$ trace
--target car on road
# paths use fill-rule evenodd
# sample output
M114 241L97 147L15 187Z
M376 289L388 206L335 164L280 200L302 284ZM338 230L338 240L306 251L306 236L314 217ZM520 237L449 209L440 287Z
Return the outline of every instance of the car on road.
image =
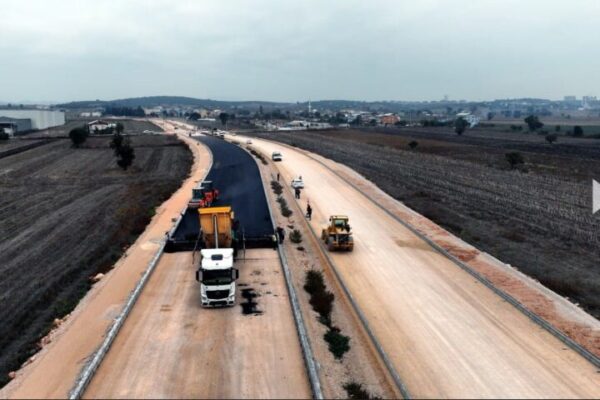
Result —
M279 152L276 151L272 153L272 160L275 161L282 161L282 154Z
M297 189L303 189L304 187L304 183L301 177L299 177L297 178L292 180L291 184L292 188Z
M249 138L246 142L246 144L252 144L252 140L250 139Z

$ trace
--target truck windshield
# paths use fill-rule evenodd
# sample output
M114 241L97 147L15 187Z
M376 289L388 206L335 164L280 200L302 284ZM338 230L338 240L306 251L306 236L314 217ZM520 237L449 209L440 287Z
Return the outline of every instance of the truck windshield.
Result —
M230 284L232 281L231 277L232 273L231 269L226 269L222 270L203 270L203 283L206 285L215 285Z

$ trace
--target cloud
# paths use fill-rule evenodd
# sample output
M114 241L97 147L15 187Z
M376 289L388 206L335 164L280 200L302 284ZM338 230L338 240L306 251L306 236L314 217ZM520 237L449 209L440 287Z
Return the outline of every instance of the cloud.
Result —
M600 3L592 0L563 1L421 0L328 1L304 0L291 1L257 0L148 1L2 0L3 22L0 26L0 55L2 96L14 99L34 98L38 99L105 98L158 94L176 94L214 98L294 100L309 98L400 99L436 99L447 93L453 98L485 98L525 96L558 97L568 93L593 94L599 90L594 75L600 65L600 58L594 50L597 45L596 22L600 16Z

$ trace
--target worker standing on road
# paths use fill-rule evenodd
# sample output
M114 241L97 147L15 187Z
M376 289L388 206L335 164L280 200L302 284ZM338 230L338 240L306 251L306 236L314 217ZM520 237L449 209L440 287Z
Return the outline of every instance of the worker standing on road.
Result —
M277 227L277 234L279 239L279 243L281 243L283 244L285 237L285 230L283 228L279 227Z
M300 188L295 188L295 197L296 199L300 199L300 193L301 195Z
M312 214L312 206L311 208L310 203L307 204L306 216L308 220L311 220Z
M277 176L277 182L279 182L280 178L280 174L278 171Z
M271 236L273 248L273 250L277 250L278 244L277 236L274 234L272 235Z

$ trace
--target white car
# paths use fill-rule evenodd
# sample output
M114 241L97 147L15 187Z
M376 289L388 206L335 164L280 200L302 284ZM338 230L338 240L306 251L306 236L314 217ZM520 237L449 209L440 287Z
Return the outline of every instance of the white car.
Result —
M304 183L301 177L298 178L294 179L293 179L291 183L291 187L295 189L303 189L304 187Z
M282 155L281 153L276 151L272 153L272 160L275 161L282 161Z
M252 144L252 140L248 139L246 142L246 144Z

